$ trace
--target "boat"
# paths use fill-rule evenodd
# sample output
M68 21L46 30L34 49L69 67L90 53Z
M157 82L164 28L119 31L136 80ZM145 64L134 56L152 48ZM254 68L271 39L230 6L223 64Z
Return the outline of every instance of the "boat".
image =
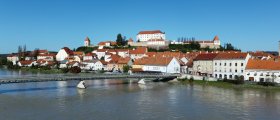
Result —
M138 81L138 84L142 84L145 85L146 84L144 79L140 79L142 80Z
M84 81L80 81L78 85L77 84L77 88L84 89L86 88L85 83Z

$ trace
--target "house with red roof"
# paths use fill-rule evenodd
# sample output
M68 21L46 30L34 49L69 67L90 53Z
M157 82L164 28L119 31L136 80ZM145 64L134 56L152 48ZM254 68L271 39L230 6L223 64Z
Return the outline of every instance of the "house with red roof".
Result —
M56 54L49 53L47 54L38 54L37 56L37 60L42 59L43 60L50 61L54 61Z
M250 57L251 57L248 53L236 52L222 52L224 53L220 53L214 58L213 63L213 70L214 74L212 75L216 78L223 79L235 79L238 77L244 78L245 74L245 68Z
M250 58L246 66L245 75L245 80L247 80L257 82L273 82L280 83L280 61L276 60L263 60L254 58Z
M165 33L159 30L154 30L150 31L140 31L137 35L137 41L143 42L147 42L148 40L157 39L161 39L165 40L166 39L165 34Z
M132 66L133 63L131 58L129 57L124 58L120 57L117 63L118 65L118 69L121 71L123 71L123 67L126 66Z
M74 56L74 52L67 47L62 47L64 48L60 49L56 56L56 60L58 61L62 61L69 57Z
M169 73L180 73L180 62L177 58L173 57L143 57L145 58L137 59L136 59L132 67L132 71L135 72L135 71L140 72L140 71L147 72L152 72Z
M200 75L212 77L213 75L213 62L214 58L219 54L217 53L206 53L204 54L200 54L196 57L193 60L193 74L198 75Z
M105 47L111 47L117 45L117 43L113 41L104 41L99 43L98 42L99 49L103 49Z
M129 51L130 57L131 59L135 60L136 59L143 58L148 51L147 47L139 47L135 49Z
M20 61L18 62L18 66L23 67L31 67L33 64L34 66L37 65L37 62L33 60L23 60L25 61Z

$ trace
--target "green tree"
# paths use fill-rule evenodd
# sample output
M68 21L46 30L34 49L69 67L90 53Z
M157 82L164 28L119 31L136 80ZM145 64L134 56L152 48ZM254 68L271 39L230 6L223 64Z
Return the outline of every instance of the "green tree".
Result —
M124 41L122 36L123 35L119 34L118 33L116 42L118 46L122 46L123 45L123 41Z
M129 71L130 67L131 66L126 65L124 66L123 67L123 72L126 73Z
M76 51L87 53L90 53L96 49L98 48L94 47L85 47L83 46L78 48L77 47Z

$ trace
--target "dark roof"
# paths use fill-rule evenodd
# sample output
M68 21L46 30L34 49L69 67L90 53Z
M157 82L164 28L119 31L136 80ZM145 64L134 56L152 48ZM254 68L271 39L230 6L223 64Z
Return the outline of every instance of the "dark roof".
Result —
M201 60L212 60L219 54L215 53L208 53L204 54L199 54L194 60L194 61Z

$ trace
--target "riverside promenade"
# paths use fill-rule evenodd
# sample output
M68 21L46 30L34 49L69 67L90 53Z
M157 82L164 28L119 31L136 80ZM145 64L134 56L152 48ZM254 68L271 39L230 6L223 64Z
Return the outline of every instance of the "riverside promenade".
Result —
M131 75L125 74L45 74L43 75L30 75L26 76L12 77L0 78L0 84L20 83L34 82L38 82L57 81L61 81L78 80L76 81L84 80L88 80L107 79L136 79L134 80L145 78L161 79L168 78L175 78L181 76L178 74L135 74Z

